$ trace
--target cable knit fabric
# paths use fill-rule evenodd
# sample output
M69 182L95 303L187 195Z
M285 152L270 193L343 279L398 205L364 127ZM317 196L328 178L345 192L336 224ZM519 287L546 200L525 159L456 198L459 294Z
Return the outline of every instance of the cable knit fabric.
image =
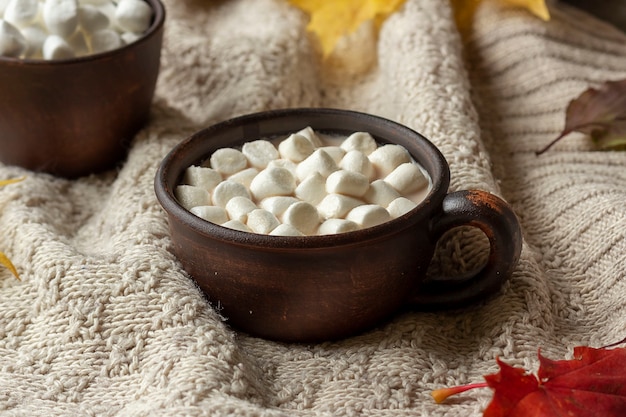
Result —
M568 358L576 345L602 346L626 338L626 152L595 151L588 138L574 133L542 156L534 154L562 131L567 103L588 88L606 81L626 78L626 34L562 2L551 5L552 21L544 22L520 9L487 0L479 10L473 30L463 37L457 32L448 2L440 0L409 0L384 23L376 39L366 36L346 47L346 54L323 61L306 29L307 17L283 0L166 0L167 18L160 77L149 123L135 136L128 154L118 169L70 180L0 165L0 179L25 175L26 180L0 189L0 247L19 268L21 282L0 270L0 413L4 416L373 416L481 416L492 395L489 389L477 390L435 405L429 391L441 387L482 381L482 376L497 371L496 358L535 372L539 347L550 358ZM451 167L451 189L482 189L498 194L512 205L522 224L524 242L520 263L499 295L469 308L440 312L401 311L387 323L345 340L314 344L285 344L255 338L231 329L192 282L172 253L166 216L154 196L153 180L160 161L174 145L199 129L234 116L285 107L335 107L369 112L401 122L429 137L443 152ZM463 229L440 240L432 271L466 269L482 261L483 236Z

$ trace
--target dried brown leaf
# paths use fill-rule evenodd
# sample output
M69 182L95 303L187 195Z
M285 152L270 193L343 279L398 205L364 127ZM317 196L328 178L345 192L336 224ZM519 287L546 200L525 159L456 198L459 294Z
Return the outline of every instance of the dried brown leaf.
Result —
M569 134L575 131L588 135L602 149L626 147L626 79L606 82L597 88L589 88L578 97L570 102L567 108L565 126L561 134L537 154L545 152L556 143Z

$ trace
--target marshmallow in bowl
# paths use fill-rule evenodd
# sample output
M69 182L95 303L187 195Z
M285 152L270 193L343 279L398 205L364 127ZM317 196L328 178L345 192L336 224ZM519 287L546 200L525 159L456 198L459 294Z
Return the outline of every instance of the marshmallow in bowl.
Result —
M284 224L289 224L305 235L309 235L314 234L320 222L319 214L315 206L303 201L301 201L290 205L282 215L282 220Z
M79 16L79 8L78 1L74 0L47 0L43 3L42 12L42 16L44 25L48 30L50 34L57 35L62 38L66 39L75 32L78 26ZM26 0L22 0L24 3Z
M125 32L136 33L141 33L149 27L152 16L152 11L150 6L143 0L119 0L115 12L115 18L116 22Z
M346 137L338 137L321 134L308 127L283 138L262 138L247 142L239 149L231 148L219 148L200 166L191 165L185 173L176 194L182 206L202 218L215 217L215 223L238 230L275 236L306 236L344 233L375 226L399 217L414 209L426 196L430 188L430 180L426 172L410 155L403 146L389 144L379 145L368 132L356 132ZM196 200L203 201L204 196L186 187L199 188L203 183L211 201L219 210L210 211L204 207L196 208L191 206ZM229 217L224 221L223 213Z
M228 213L222 207L207 205L202 206L195 206L190 209L190 212L199 217L203 219L213 223L220 224L226 223L229 219Z
M27 48L27 41L23 34L14 26L8 22L0 19L0 55L8 57L19 57Z
M3 16L4 20L18 28L25 27L36 21L39 11L39 0L10 0L6 5Z
M411 162L411 156L405 148L399 145L393 144L387 144L379 147L368 155L368 157L380 177L383 177L389 174L400 165L404 163Z
M251 166L258 169L264 169L273 160L278 159L279 155L278 151L274 145L270 141L264 140L257 140L255 141L245 143L242 148L242 153L247 159Z
M418 205L415 202L407 198L403 197L399 197L390 202L387 208L387 210L393 219L401 216L407 213Z
M241 223L246 223L248 218L248 214L253 211L259 208L252 200L246 197L242 196L235 196L228 201L225 206L225 209L229 218L233 220L237 220L243 222Z
M256 209L248 213L246 224L254 233L263 234L268 234L276 228L281 223L275 215L268 211L263 209Z
M391 218L390 214L384 207L373 204L366 204L364 205L359 205L348 212L346 216L346 220L352 221L359 225L362 228L366 228L381 224L390 220Z
M56 35L49 35L44 42L42 49L43 58L47 60L65 59L74 57L74 51L67 41L61 37Z
M344 218L349 211L358 206L364 204L362 200L342 194L328 194L319 204L317 207L321 217L324 219L335 218Z
M358 224L350 220L345 219L329 218L322 223L319 227L318 232L319 235L325 235L342 233L354 231L358 230L360 228Z
M214 205L222 207L226 207L227 204L232 198L240 196L250 199L251 197L249 190L243 185L239 183L232 181L228 180L222 182L215 187L211 195L211 198Z
M267 197L293 194L296 187L296 180L290 171L286 168L274 167L270 167L259 172L250 183L250 193L259 201Z
M152 7L144 0L0 0L0 56L19 58L56 60L88 55L116 49L136 40L149 28L153 15Z
M399 165L390 173L384 178L384 181L396 190L402 194L408 194L418 190L427 185L427 180L417 165L411 162L406 162Z
M278 147L281 157L297 163L302 161L312 154L314 152L315 148L314 144L305 136L297 133L291 135L280 143Z
M316 172L320 174L324 177L328 177L330 174L338 169L337 165L332 157L327 152L322 149L318 149L297 165L296 172L297 178L301 181L310 175Z

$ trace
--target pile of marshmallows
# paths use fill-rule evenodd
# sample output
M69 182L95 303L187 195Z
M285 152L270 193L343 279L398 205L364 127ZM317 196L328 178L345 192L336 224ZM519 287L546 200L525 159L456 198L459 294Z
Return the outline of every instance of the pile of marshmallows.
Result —
M21 58L55 60L95 54L119 48L138 39L150 26L153 14L151 6L143 0L0 0L0 56Z
M309 126L281 141L277 147L269 140L258 140L245 143L241 149L221 148L211 155L208 166L191 166L187 168L181 183L176 187L175 194L181 205L199 217L222 226L253 233L285 236L322 235L342 233L374 226L400 216L417 206L429 189L430 181L426 173L403 146L391 144L379 146L371 135L365 132L356 132L336 144L325 143Z

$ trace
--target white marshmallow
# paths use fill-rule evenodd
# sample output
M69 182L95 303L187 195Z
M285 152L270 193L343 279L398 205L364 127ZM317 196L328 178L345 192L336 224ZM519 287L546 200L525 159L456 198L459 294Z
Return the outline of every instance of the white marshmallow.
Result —
M266 140L255 140L257 141L248 142L243 145L242 152L247 158L250 165L256 168L261 169L266 168L269 162L279 158L279 153L275 146L270 142Z
M264 234L291 236L337 234L374 226L406 214L419 204L411 200L427 192L428 178L418 164L412 160L407 150L400 145L384 145L371 152L371 144L377 145L371 136L363 132L357 132L345 148L321 144L307 157L298 163L285 158L273 158L280 155L280 143L277 150L272 143L265 140L257 140L244 145L241 151L231 148L221 149L215 152L210 163L223 166L227 171L232 170L233 162L243 168L229 175L217 173L218 178L227 178L213 189L212 200L217 209L215 215L226 213L233 228ZM311 128L303 129L299 139L295 133L289 137L294 141L304 143L309 140L304 135L314 134ZM203 167L190 167L186 176L192 177L192 170L197 168L198 174ZM259 172L254 166L267 166ZM392 169L383 178L378 175ZM197 214L205 209L195 208ZM183 180L196 183L201 180ZM370 152L368 157L364 152Z
M0 19L0 56L13 57L19 57L27 48L27 40L17 28L8 22Z
M4 16L5 11L10 0L0 0L0 17Z
M193 214L207 221L217 224L223 224L229 220L228 216L226 212L223 208L215 206L209 205L202 206L196 206L191 208L190 211Z
M201 166L189 166L185 171L182 182L184 184L192 185L203 188L211 192L222 180L221 175L216 171L210 168Z
M240 183L244 185L249 188L252 181L257 174L258 176L259 171L258 169L250 167L236 173L228 177L229 180Z
M18 28L24 27L35 21L38 15L39 9L39 0L10 0L6 5L3 17L4 20Z
M319 227L317 233L319 235L326 235L342 233L358 230L360 225L350 220L342 219L331 218L324 221Z
M250 193L247 188L243 185L229 180L227 180L222 182L216 186L212 193L212 198L213 204L221 207L225 207L228 202L233 198L237 196L245 197L250 199L251 197Z
M55 35L51 35L46 38L43 47L43 58L47 60L67 59L75 57L75 53L71 47L62 37Z
M78 2L75 0L46 0L43 6L42 14L43 20L48 30L52 34L66 38L73 34L76 30L78 25Z
M231 175L246 168L248 163L247 159L240 150L232 148L221 148L213 153L210 158L210 167L225 175Z
M241 196L235 196L226 203L225 208L228 215L231 220L238 220L244 223L248 222L247 221L247 215L252 211L258 209L257 205L248 198Z
M91 49L94 54L99 53L105 52L119 48L124 45L118 32L112 29L105 29L92 33L90 39L90 43Z
M317 205L317 209L321 217L325 219L332 218L343 218L349 211L358 206L363 204L363 201L355 198L339 194L329 194Z
M264 209L272 213L276 216L280 218L289 206L300 201L297 198L289 196L273 196L264 199L260 202L259 206Z
M352 150L347 152L339 163L339 167L346 170L360 173L367 177L370 181L374 179L375 173L372 163L366 155L360 151L356 150Z
M317 148L323 146L323 143L314 130L309 126L295 133L305 137L313 144L314 148Z
M419 190L427 186L429 181L424 175L422 171L416 163L408 162L400 165L384 178L385 181L402 194L406 195Z
M379 179L372 182L363 197L363 198L367 203L379 205L385 207L392 201L402 195L389 184L383 180Z
M314 152L315 148L311 141L304 136L299 134L293 134L279 143L278 148L281 157L296 162L301 162Z
M299 231L294 227L292 225L286 224L280 224L274 229L269 233L269 235L276 236L304 236L304 234Z
M116 23L116 16L115 18L116 10L116 5L113 1L109 0L98 0L100 1L88 0L89 1L82 0L83 5L87 3L95 5L103 14L105 14L111 23L111 28L118 30Z
M319 148L329 154L336 164L339 164L342 159L346 153L346 151L339 146L324 146Z
M112 1L110 0L80 0L81 5L82 4L85 4L99 6L107 5L112 3Z
M258 201L271 196L287 195L291 195L294 191L296 187L296 181L291 172L287 169L274 167L275 168L267 168L260 172L252 181L250 185L250 191L255 199Z
M148 29L150 25L152 17L152 9L144 0L120 0L117 5L115 16L117 24L125 30L137 33L141 33Z
M254 232L261 234L268 234L280 224L280 222L275 215L268 211L263 209L256 209L248 213L246 225Z
M401 216L407 213L417 206L415 202L407 198L403 197L399 197L394 200L387 206L387 210L392 218L396 218Z
M153 13L151 6L144 0L122 0L116 5L117 1L102 0L0 0L0 20L12 24L23 36L15 36L14 32L7 34L0 29L0 55L36 59L62 59L99 53L119 48L138 39L149 26ZM65 43L56 38L48 39L53 35L59 36ZM116 12L120 14L120 22L117 21ZM147 19L147 25L142 22Z
M330 174L326 180L326 191L329 193L333 193L342 194L355 197L362 197L369 188L369 182L368 178L361 174L356 172L343 170L339 170Z
M122 40L126 45L133 43L142 37L142 34L138 34L131 32L124 32L120 35Z
M287 169L291 172L294 177L297 177L296 173L297 165L297 164L292 161L288 159L280 158L282 159L271 160L267 167L267 168L278 167Z
M319 173L324 177L326 177L338 169L337 165L330 155L321 149L318 149L297 165L296 172L297 177L301 182L307 177L315 172Z
M283 223L291 225L305 235L310 235L314 233L320 221L317 209L309 203L301 201L290 205L284 213L282 217Z
M394 144L387 144L378 148L367 156L378 173L378 176L382 178L386 176L403 163L411 162L411 157L408 151L403 146Z
M47 39L48 35L44 29L36 25L32 25L34 26L29 26L22 29L21 32L24 37L26 41L27 48L24 53L25 57L30 58L43 58L42 52L45 41Z
M355 132L349 136L344 140L340 146L347 152L353 150L357 150L361 152L366 155L370 154L378 148L378 146L375 140L369 133L365 132Z
M316 172L306 178L299 184L297 186L294 193L296 197L311 204L318 205L327 194L326 189L326 179Z
M354 221L356 223L362 228L366 228L375 226L391 220L391 217L388 211L382 206L369 204L367 205L363 205L353 208L346 216L346 220Z
M251 232L251 230L248 226L241 222L237 220L230 220L220 225L221 226L236 230L237 230L245 232Z
M210 195L208 191L202 188L190 185L178 185L175 190L175 196L178 201L185 209L189 210L193 207L200 206L211 205L211 200Z
M109 17L96 6L89 4L86 4L78 6L78 18L80 26L86 33L91 33L108 28L110 24Z

